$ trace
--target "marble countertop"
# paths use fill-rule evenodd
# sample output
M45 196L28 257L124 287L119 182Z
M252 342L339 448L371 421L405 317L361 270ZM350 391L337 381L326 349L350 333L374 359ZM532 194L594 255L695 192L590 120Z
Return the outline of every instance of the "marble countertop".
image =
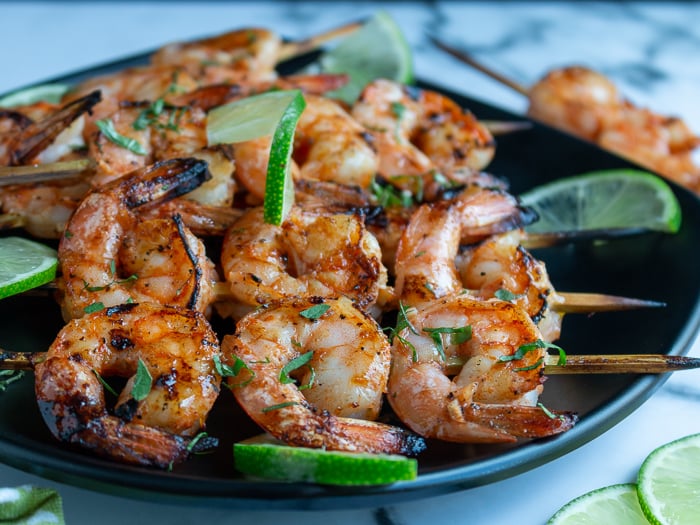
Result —
M217 33L233 28L256 25L270 27L291 38L300 38L368 15L380 8L389 12L402 27L414 51L417 76L481 100L522 114L527 104L523 97L474 71L434 48L425 35L433 33L468 51L524 85L530 85L552 67L576 63L587 65L608 75L631 101L663 113L681 115L696 132L700 132L700 104L695 103L700 77L700 34L697 30L700 4L658 2L561 3L517 2L336 3L290 2L107 2L94 4L78 2L1 2L0 63L0 93L52 77L151 49L167 42ZM64 500L65 518L70 525L99 521L104 525L123 523L127 516L131 524L246 523L321 523L434 524L468 522L472 524L515 523L526 525L542 524L565 502L590 490L617 483L633 481L640 463L652 449L670 440L700 431L700 392L698 371L675 374L642 406L614 428L563 457L521 475L470 490L373 509L316 512L300 511L250 511L162 504L124 499L53 482L0 465L0 487L30 483L57 488ZM696 341L689 354L700 356L700 342Z

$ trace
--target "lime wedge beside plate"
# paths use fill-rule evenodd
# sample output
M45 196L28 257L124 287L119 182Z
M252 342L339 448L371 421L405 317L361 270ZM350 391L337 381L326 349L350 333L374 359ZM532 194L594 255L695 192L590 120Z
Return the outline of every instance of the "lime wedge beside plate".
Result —
M519 196L522 202L536 211L541 219L525 229L531 233L577 231L597 229L635 228L672 233L679 231L681 220L681 209L673 190L662 178L647 172L628 169L600 171L559 179L535 188Z
M594 490L576 498L564 506L553 516L547 521L547 525L600 525L604 524L625 525L648 525L637 498L636 485L631 483L614 485Z
M0 239L0 299L14 295L50 282L55 278L58 264L56 251L42 244L20 237L6 237Z
M640 503L646 517L651 524L678 525L700 523L700 434L694 434L671 442L656 449L645 459L639 471L637 489Z

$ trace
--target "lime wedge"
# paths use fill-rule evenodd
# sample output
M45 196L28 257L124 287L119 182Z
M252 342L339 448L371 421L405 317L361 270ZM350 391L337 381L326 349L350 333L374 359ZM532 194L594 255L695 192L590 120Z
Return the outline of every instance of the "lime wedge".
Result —
M52 103L58 103L66 92L69 90L70 86L63 84L45 84L43 85L35 86L19 90L4 96L0 98L0 107L8 108L13 107L33 104L40 101L44 101Z
M300 90L274 91L245 98L216 108L209 112L207 122L207 132L209 145L242 142L264 136L272 135L266 182L264 204L264 219L267 223L279 225L284 221L294 200L294 190L290 167L295 131L298 120L306 105L304 98Z
M672 233L679 231L681 220L681 208L670 186L659 177L647 172L628 169L593 172L577 176L560 179L533 189L520 196L522 203L534 209L541 219L525 229L530 232L557 232L615 228L637 228Z
M0 298L11 296L50 282L55 278L58 262L56 251L48 247L30 240L18 237L0 238Z
M379 78L383 78L403 83L411 83L413 79L413 60L411 50L402 32L390 15L383 11L379 11L358 30L344 39L335 47L321 55L317 65L323 73L347 73L350 78L348 84L339 89L328 93L329 96L351 103L355 101L362 90L369 82Z
M290 482L305 482L332 485L379 485L415 479L417 475L417 460L398 455L342 452L287 446L267 435L263 435L235 444L233 450L236 469L249 476L265 479L272 479Z
M648 525L639 503L635 484L618 484L591 491L571 501L564 506L549 519L546 525L597 525L604 524L627 525Z
M646 517L652 524L681 524L700 523L700 434L694 434L669 443L654 450L643 462L638 475L638 494L641 506Z

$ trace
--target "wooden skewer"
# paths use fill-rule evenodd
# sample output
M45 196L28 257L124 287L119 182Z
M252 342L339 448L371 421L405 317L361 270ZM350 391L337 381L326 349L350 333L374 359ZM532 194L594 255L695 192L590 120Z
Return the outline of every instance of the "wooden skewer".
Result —
M27 166L18 166L0 167L0 187L17 184L31 184L43 182L54 182L60 180L67 180L77 178L84 172L94 166L94 162L89 159L81 159L70 161L62 161L51 163Z
M45 352L29 352L25 353L21 352L10 352L0 349L0 370L17 370L30 371L34 370L34 367L45 358L46 354Z
M551 309L561 313L588 313L621 311L646 308L656 308L665 307L666 303L657 301L603 294L570 292L556 292L562 300L550 302ZM215 282L214 287L215 302L221 302L233 300L228 283L223 282ZM52 281L39 287L29 290L23 294L40 296L52 293L56 288L56 282Z
M547 355L544 364L544 375L581 374L656 374L700 368L700 358L659 354L622 354L618 355L566 355L566 364L559 364L559 355ZM15 370L32 371L38 363L42 362L46 357L46 352L8 352L0 349L0 370Z
M480 120L479 122L487 128L492 135L499 136L525 130L532 128L533 124L528 121L508 121L486 120Z
M470 55L465 52L447 44L432 36L427 37L439 48L461 61L480 71L490 77L518 92L525 96L529 96L529 89L522 85L512 80L489 68L477 61Z
M545 359L544 373L548 375L559 374L624 374L632 373L641 374L655 374L700 368L700 358L657 354L624 354L620 355L567 355L565 364L559 364L559 355L548 355Z
M562 299L561 301L551 302L550 305L553 310L563 313L585 313L604 312L621 311L644 308L656 308L665 307L666 303L655 301L603 294L591 293L556 292Z
M291 58L305 54L318 49L329 41L348 35L360 28L364 22L357 21L337 27L323 33L315 35L307 39L283 44L279 54L278 62L282 62Z

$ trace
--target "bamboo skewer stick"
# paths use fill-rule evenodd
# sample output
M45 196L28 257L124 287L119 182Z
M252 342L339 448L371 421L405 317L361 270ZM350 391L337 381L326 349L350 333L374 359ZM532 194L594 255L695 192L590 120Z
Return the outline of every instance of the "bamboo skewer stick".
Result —
M656 308L665 307L666 303L655 301L604 294L590 293L566 292L556 292L563 300L550 302L551 309L561 313L585 313L604 312L621 311L644 308Z
M0 167L0 187L18 184L32 184L44 182L53 182L61 180L68 180L80 177L82 173L94 166L94 162L90 158L70 161L62 161L51 163L27 166L18 166Z
M556 292L563 300L550 302L550 307L554 310L561 313L588 313L621 311L646 308L658 308L665 307L666 303L657 301L605 294L568 292ZM215 282L214 287L215 302L221 302L233 300L228 284L224 282ZM57 288L54 281L28 291L24 294L40 296L51 293Z
M567 355L565 364L559 364L559 355L549 355L545 358L544 367L544 375L585 374L659 374L700 368L700 358L659 354L624 354L620 355ZM0 349L0 370L13 370L32 371L38 363L42 362L46 356L46 352L9 352Z
M439 48L461 61L480 71L490 77L525 96L529 96L529 89L507 77L489 68L477 61L470 55L465 52L447 44L432 36L429 36L430 41Z
M279 54L278 62L282 62L291 58L305 54L318 49L328 42L351 34L362 26L364 22L358 21L344 25L299 41L291 42L283 44Z
M544 375L579 374L625 374L629 373L644 374L655 374L700 368L700 358L659 354L623 354L621 355L566 355L566 364L558 364L559 356L549 354L545 359Z

